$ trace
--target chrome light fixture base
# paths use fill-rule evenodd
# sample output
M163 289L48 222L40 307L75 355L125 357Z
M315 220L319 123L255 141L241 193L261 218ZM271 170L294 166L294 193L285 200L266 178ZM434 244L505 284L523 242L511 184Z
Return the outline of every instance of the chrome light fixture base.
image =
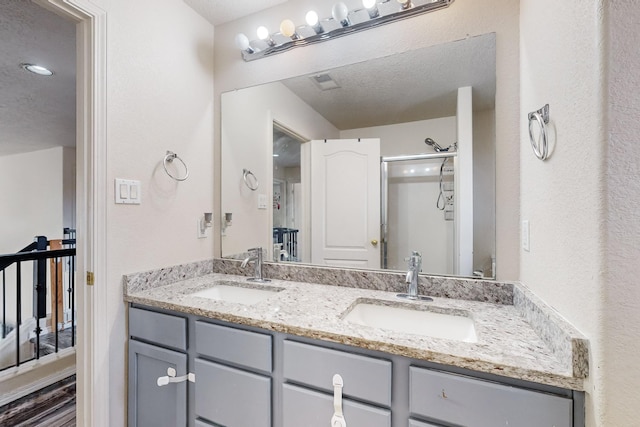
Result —
M344 26L333 18L327 18L321 21L324 32L318 33L312 31L305 37L300 30L300 38L293 40L278 33L272 36L275 43L272 47L260 40L252 41L250 49L241 50L244 61L251 61L287 51L294 48L301 47L329 40L407 18L449 7L454 0L414 0L410 2L411 6L404 9L395 0L383 0L377 4L379 11L378 16L369 19L368 11L364 8L351 11L350 15L358 15L367 17L357 21L351 17L349 26ZM308 30L309 26L299 27Z

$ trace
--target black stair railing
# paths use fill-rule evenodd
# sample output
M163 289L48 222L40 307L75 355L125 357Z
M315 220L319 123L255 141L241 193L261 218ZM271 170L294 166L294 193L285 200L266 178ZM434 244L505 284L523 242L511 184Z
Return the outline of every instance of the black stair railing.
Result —
M53 351L57 353L60 346L58 325L60 321L58 303L60 296L60 287L65 285L59 282L61 264L66 262L68 273L66 283L68 295L68 306L70 310L71 322L70 338L71 346L75 346L75 258L76 254L75 243L75 229L71 238L61 240L63 248L48 250L50 243L44 236L37 236L34 242L15 254L0 255L0 270L2 274L2 339L6 338L7 334L11 330L6 318L7 292L7 268L15 264L16 316L16 322L14 326L16 351L15 364L11 366L18 366L22 363L32 359L21 360L21 350L20 327L23 321L22 316L22 293L23 289L22 264L26 262L33 262L34 273L33 278L34 297L33 302L33 316L36 322L35 335L35 350L32 358L39 359L42 353L41 342L41 334L43 330L40 326L41 319L47 317L46 297L47 293L47 264L53 260L52 267L54 271L51 282L51 297L52 303L51 324L54 337ZM69 229L65 229L65 235L71 235ZM5 369L10 366L0 366L0 370Z

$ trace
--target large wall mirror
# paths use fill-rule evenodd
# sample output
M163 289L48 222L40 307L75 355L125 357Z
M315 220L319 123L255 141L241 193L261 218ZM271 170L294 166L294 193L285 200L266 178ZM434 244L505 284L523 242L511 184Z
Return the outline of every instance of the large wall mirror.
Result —
M406 270L406 260L415 250L423 256L423 273L460 276L495 277L495 93L496 89L495 34L488 34L428 47L222 94L221 132L222 160L221 211L224 220L222 230L222 257L241 258L249 248L263 247L270 261L375 269Z

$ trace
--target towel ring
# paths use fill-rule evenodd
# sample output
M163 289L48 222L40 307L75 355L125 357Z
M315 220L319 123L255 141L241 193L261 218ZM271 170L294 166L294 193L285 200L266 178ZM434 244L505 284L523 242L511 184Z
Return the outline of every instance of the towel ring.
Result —
M188 168L186 164L177 154L173 152L168 150L165 156L163 161L163 165L164 169L168 176L177 181L184 181L188 178L189 174ZM167 163L172 163L174 159L177 159L183 166L185 170L184 176L182 177L175 176L170 173L167 167Z
M546 126L549 122L549 104L547 104L543 107L535 112L528 113L529 127L529 134L531 146L536 157L541 160L546 160L548 156L548 147L547 130ZM540 134L536 140L534 136L532 125L537 122L540 129Z
M257 190L259 186L259 182L257 178L251 171L247 169L243 169L243 179L245 184L250 190L255 191ZM253 179L254 183L252 185L250 182L249 176L253 177Z

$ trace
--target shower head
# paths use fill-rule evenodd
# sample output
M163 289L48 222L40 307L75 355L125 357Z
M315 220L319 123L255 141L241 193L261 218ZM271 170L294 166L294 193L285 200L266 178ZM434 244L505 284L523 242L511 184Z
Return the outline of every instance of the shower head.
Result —
M444 151L448 151L448 147L447 149L444 149L437 143L432 139L430 138L426 138L424 142L428 145L432 147L433 147L434 151L439 152Z

